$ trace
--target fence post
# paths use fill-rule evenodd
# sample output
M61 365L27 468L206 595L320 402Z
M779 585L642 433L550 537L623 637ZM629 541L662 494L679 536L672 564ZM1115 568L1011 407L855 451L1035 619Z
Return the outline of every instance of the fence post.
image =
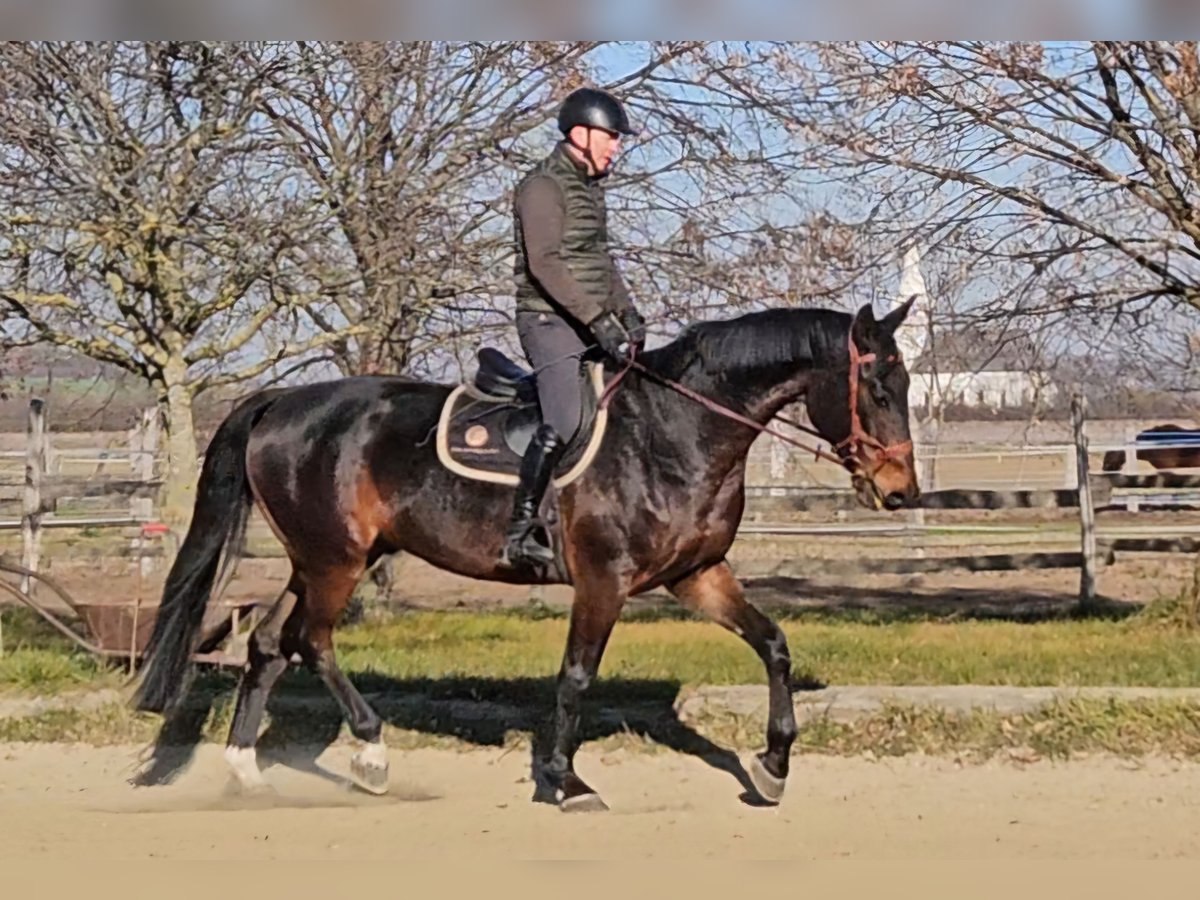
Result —
M156 459L159 441L160 421L157 408L151 408L143 411L131 434L131 466L136 479L148 484L154 480ZM154 520L154 498L151 492L143 496L133 495L130 500L130 516L143 523ZM160 564L156 558L145 555L142 551L148 542L143 534L133 540L135 553L138 560L139 576L149 576Z
M1088 612L1096 606L1096 548L1095 521L1089 475L1088 444L1085 430L1086 400L1078 391L1072 395L1071 410L1075 444L1081 530L1081 555L1080 608Z
M1064 452L1064 473L1063 490L1074 490L1078 488L1077 477L1077 448L1073 443L1066 446Z
M131 432L131 468L136 479L145 482L153 482L159 438L159 418L156 409L148 409L143 411L139 420ZM147 521L154 519L153 495L142 496L134 495L130 501L130 513L131 517Z
M931 413L930 418L919 424L918 431L920 445L924 448L925 458L923 462L918 462L914 450L914 461L918 468L918 485L923 495L937 490L937 474L940 431L936 413ZM910 511L908 515L909 523L913 527L911 535L906 535L902 544L913 557L922 559L926 557L926 511L922 506Z
M772 440L769 444L769 476L772 486L785 481L790 454L788 446L777 440Z
M1137 455L1137 429L1131 425L1126 428L1125 443L1125 461L1122 470L1123 474L1136 475L1139 471ZM1126 495L1126 511L1131 512L1139 512L1140 506L1137 493L1131 492Z
M45 401L34 397L30 400L27 426L25 482L21 529L22 537L22 566L36 573L39 564L41 539L42 500L41 489L46 464L45 443ZM35 589L33 581L29 576L23 575L21 581L21 590L30 596Z

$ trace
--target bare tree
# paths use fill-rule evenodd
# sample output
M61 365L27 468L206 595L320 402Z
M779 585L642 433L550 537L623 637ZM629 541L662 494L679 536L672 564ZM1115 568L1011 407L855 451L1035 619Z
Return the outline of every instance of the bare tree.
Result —
M780 121L809 147L810 160L846 186L845 201L873 211L866 234L881 245L919 238L947 265L968 266L976 272L978 314L1025 315L1050 323L1085 317L1098 326L1185 304L1200 308L1200 208L1195 204L1200 177L1200 73L1195 42L1095 42L1070 45L888 42L787 47L777 55L780 88L763 97Z
M782 130L749 98L728 89L730 72L761 79L771 73L733 46L692 42L653 42L637 44L514 42L424 42L402 43L261 45L248 50L262 76L261 102L330 218L322 269L315 273L339 318L360 323L370 331L351 343L340 364L348 372L427 370L431 356L451 356L496 328L506 326L512 267L511 193L522 169L547 152L557 136L552 120L558 101L585 82L613 89L628 105L644 133L630 144L610 183L611 232L628 281L654 323L667 329L700 315L722 314L729 306L818 296L838 280L826 254L839 241L850 247L847 229L826 217L803 218L804 192L785 190L802 172Z
M307 252L314 225L305 198L289 184L290 171L270 123L260 115L255 74L224 47L204 44L9 44L0 45L0 246L0 296L8 315L6 330L16 341L49 341L137 374L156 390L168 430L169 476L164 498L165 516L177 524L189 516L198 467L191 405L202 390L263 375L280 363L345 339L341 333L305 334L299 312L312 297Z
M634 294L658 333L739 307L792 302L847 306L895 294L896 259L918 242L934 301L953 291L959 319L1003 318L1010 333L1042 329L1042 347L1089 337L1095 348L1122 337L1126 322L1171 338L1147 341L1148 358L1186 361L1197 347L1188 328L1200 294L1196 50L1188 43L1002 44L902 44L421 42L398 43L6 45L0 49L0 222L0 294L9 312L8 334L22 341L48 340L121 366L153 384L167 412L175 484L190 483L191 402L199 391L332 354L344 372L427 371L458 363L488 331L507 325L512 263L511 194L519 173L554 142L553 111L566 92L586 82L611 88L625 100L644 133L630 142L608 186L615 249Z
M367 324L367 331L348 345L339 362L347 372L408 371L416 361L434 352L445 338L486 324L485 309L456 320L446 298L486 296L498 291L496 261L504 245L503 210L498 209L506 160L499 145L540 122L525 106L529 94L556 74L567 73L586 47L556 51L540 44L330 43L256 46L251 51L265 86L258 103L273 124L330 222L321 268L312 272L332 299L331 307L341 319ZM339 326L317 310L317 323L335 333Z
M610 182L616 250L640 303L660 329L750 303L803 302L844 288L853 229L825 213L809 214L800 153L754 96L732 89L732 78L756 85L774 76L761 57L737 45L667 42L624 44L499 42L372 44L9 44L0 49L0 91L7 113L0 127L0 294L8 313L7 334L21 342L50 341L131 371L151 385L162 402L170 437L169 514L178 521L189 506L195 471L192 402L200 391L270 373L280 377L325 350L348 372L429 370L448 358L455 363L487 329L505 325L512 266L511 193L520 172L557 140L552 113L567 91L588 82L619 92L644 130Z

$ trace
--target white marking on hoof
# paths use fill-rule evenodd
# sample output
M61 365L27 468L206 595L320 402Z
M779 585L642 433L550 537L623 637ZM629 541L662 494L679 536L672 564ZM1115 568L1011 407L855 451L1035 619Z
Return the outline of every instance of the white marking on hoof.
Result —
M564 799L559 804L560 810L565 813L587 813L608 811L609 807L597 793L587 793Z
M364 744L361 750L355 753L351 760L351 779L358 787L372 794L381 795L388 792L388 760L386 744L382 740Z
M243 748L230 745L225 748L224 755L225 759L243 790L249 792L258 792L267 790L268 786L257 764L255 749L251 747Z
M786 779L777 778L768 772L762 762L757 756L752 756L746 769L755 788L763 799L773 804L778 804L782 799L786 785Z
M386 769L389 765L386 744L381 740L365 744L356 756L366 765Z

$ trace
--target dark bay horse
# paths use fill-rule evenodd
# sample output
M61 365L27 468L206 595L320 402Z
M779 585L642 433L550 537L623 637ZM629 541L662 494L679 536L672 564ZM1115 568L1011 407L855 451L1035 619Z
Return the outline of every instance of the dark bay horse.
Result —
M829 310L777 309L692 326L672 343L638 357L653 374L629 370L613 397L603 448L584 476L561 491L560 504L566 561L574 594L565 653L558 677L552 753L535 762L536 800L560 803L563 809L603 809L601 798L574 772L582 696L597 672L606 643L627 597L661 586L743 638L764 662L769 688L767 748L750 761L750 774L763 798L776 803L782 795L796 728L791 697L789 651L782 631L747 601L725 558L742 518L747 454L759 432L671 390L667 378L763 425L789 403L805 397L811 423L851 469L860 503L896 510L918 499L908 422L908 375L893 338L912 302L878 320L867 304L856 316ZM513 488L464 479L443 468L427 438L452 387L396 377L370 376L266 391L244 400L220 425L206 452L192 523L167 579L135 702L143 710L164 711L180 699L207 601L235 558L252 504L259 508L290 556L293 569L286 591L252 635L225 756L245 788L263 787L254 749L268 694L295 652L321 677L342 708L354 737L365 743L351 762L354 781L371 792L386 791L387 763L381 720L336 664L332 633L361 576L381 555L404 550L450 572L496 581L536 583L534 576L497 567Z
M1135 438L1136 443L1151 442L1156 436L1165 443L1171 443L1171 436L1178 435L1180 446L1138 446L1135 452L1137 459L1150 463L1156 470L1200 467L1200 444L1185 445L1187 437L1195 441L1200 431L1173 424L1164 424L1141 431ZM1102 472L1118 472L1124 467L1127 457L1126 450L1108 450L1102 458Z

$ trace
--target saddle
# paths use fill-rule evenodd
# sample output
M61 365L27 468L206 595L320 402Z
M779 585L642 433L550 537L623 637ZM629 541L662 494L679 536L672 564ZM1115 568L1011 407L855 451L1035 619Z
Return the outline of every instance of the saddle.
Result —
M437 429L436 444L439 460L447 469L465 478L513 486L518 485L521 460L541 420L535 375L495 348L486 347L477 351L478 367L473 379L457 386L444 403ZM607 411L600 408L599 401L605 387L603 367L598 361L583 362L589 389L584 391L584 409L580 428L569 441L552 479L554 488L562 488L579 478L593 461L603 439L607 422Z

